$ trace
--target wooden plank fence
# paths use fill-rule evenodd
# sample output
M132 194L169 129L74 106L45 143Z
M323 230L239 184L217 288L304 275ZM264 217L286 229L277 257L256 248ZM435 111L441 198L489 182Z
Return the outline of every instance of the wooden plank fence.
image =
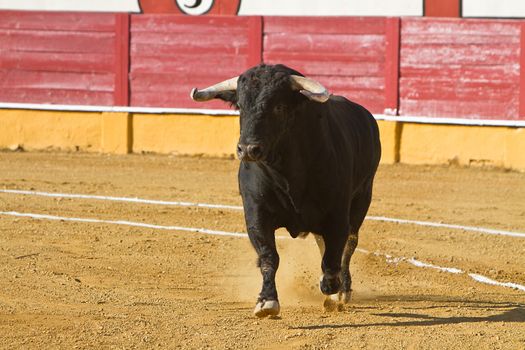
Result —
M227 108L220 100L197 104L188 98L192 87L204 87L234 76L261 62L272 64L283 63L323 83L335 94L341 94L363 105L376 114L449 118L525 120L525 67L525 21L516 20L359 17L303 17L187 16L168 14L124 14L0 11L0 102L199 108Z

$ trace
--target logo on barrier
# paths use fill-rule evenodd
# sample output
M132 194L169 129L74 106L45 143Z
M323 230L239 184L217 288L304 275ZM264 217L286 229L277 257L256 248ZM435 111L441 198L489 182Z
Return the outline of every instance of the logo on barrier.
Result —
M175 13L198 16L201 15L236 15L239 11L241 0L140 0L140 5L142 13Z
M179 7L180 11L189 15L202 15L208 13L212 8L214 4L215 0L175 0L178 7Z

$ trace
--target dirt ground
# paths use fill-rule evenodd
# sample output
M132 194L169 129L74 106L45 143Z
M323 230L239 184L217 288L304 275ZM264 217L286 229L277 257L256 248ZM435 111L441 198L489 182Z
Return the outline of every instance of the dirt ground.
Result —
M318 285L320 257L313 238L302 240L278 239L281 262L277 280L281 304L281 318L256 320L252 312L261 282L253 251L247 239L186 232L97 223L41 220L0 215L0 347L12 349L29 348L96 348L325 349L525 349L525 292L476 282L466 274L452 274L358 251L351 263L355 290L351 304L342 312L324 313ZM238 161L154 155L107 156L99 154L0 152L0 188L240 205L236 179ZM455 224L525 232L525 174L494 169L399 165L379 167L370 215ZM359 249L403 257L483 275L501 282L525 283L525 238L488 235L462 230L366 221L361 231ZM46 197L0 193L0 210L108 220L122 220L240 232L245 231L242 211Z

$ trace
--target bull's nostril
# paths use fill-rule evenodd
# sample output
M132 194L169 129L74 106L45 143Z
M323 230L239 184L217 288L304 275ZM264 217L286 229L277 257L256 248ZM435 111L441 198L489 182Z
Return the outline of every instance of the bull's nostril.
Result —
M237 147L237 155L240 160L244 159L246 154L246 146L242 144L238 144Z
M261 146L257 145L249 145L247 148L248 155L253 159L256 160L260 159L262 155L262 150Z

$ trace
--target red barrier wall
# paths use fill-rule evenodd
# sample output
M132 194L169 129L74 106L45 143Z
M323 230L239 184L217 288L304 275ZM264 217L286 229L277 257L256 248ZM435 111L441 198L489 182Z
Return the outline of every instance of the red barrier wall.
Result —
M0 11L0 101L12 102L70 104L114 105L123 102L115 98L116 64L117 45L116 34L117 17L127 15L103 14Z
M261 62L286 64L322 82L335 94L341 94L362 104L373 112L397 115L481 119L525 119L525 67L525 34L525 22L516 20L469 20L461 19L342 17L248 17L110 14L0 11L0 101L7 102L207 108L227 108L223 102L194 103L188 96L192 87L202 88L239 74L246 69Z
M463 117L475 119L518 119L520 112L520 40L521 24L517 21L426 19L406 19L402 20L401 32L400 71L400 114L436 117Z
M235 76L252 66L257 65L260 61L261 17L201 17L170 15L132 15L131 21L130 103L134 106L176 107L211 108L227 108L222 101L211 101L203 104L194 102L188 97L192 87L202 88Z

